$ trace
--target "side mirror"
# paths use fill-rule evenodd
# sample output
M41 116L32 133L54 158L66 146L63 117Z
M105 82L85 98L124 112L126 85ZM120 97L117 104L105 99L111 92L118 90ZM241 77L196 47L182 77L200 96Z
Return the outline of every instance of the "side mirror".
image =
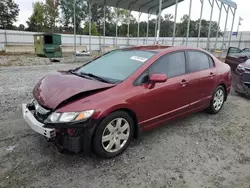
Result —
M164 74L152 74L149 79L150 82L157 83L163 83L167 81L167 76Z

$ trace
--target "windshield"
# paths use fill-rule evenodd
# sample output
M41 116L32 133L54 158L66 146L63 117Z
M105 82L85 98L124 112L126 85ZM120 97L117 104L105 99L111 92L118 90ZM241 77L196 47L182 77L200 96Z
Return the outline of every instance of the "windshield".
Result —
M85 65L79 69L77 71L78 74L91 74L110 81L112 83L118 83L124 80L128 77L147 61L149 59L156 53L154 52L149 51L131 50L115 50Z
M250 56L250 48L246 48L242 50L241 53L246 54L244 55Z
M245 48L241 50L241 49L233 47L232 46L229 50L228 56L230 56L235 57L236 55L236 57L241 55L245 55L249 57L250 57L250 48Z

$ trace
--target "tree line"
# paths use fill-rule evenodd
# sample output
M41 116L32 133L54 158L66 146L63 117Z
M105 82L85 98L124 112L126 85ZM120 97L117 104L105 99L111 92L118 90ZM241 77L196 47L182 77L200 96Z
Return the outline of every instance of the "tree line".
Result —
M74 0L46 0L45 3L41 2L37 2L33 3L33 9L32 14L26 21L27 26L21 24L18 26L14 25L18 18L19 12L19 5L13 0L1 0L0 5L0 29L7 29L38 32L51 32L73 34L74 13ZM128 10L118 9L111 7L106 7L106 36L116 36L116 22L118 22L118 36L127 36L127 26L130 22L130 37L137 37L137 27L138 23L136 19ZM77 34L82 34L89 35L89 4L82 0L76 0L76 5L75 9L76 13L76 30ZM104 19L104 12L103 7L96 4L92 4L91 9L92 24L91 31L91 35L102 35ZM170 14L166 14L161 17L161 28L160 37L171 37L173 32L174 22L174 16ZM189 16L185 14L176 25L176 37L185 37L186 35ZM189 37L198 37L199 20L190 20L190 28ZM209 20L201 19L201 30L200 37L208 37ZM155 37L155 25L157 21L156 19L149 19L149 37ZM147 21L140 21L140 37L145 37L147 29ZM211 21L211 37L215 37L218 25L216 21ZM219 34L222 35L222 34L219 28Z

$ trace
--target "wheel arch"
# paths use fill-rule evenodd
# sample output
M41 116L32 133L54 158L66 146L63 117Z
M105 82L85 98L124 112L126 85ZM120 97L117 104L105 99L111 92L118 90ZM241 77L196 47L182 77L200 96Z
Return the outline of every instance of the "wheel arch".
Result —
M140 127L138 123L138 119L135 113L135 112L130 109L126 108L120 108L122 109L118 109L114 111L124 111L129 114L131 118L132 118L134 122L134 126L135 130L134 131L134 135L132 135L136 138L138 138L140 131Z
M110 114L118 111L123 111L125 112L133 119L134 123L134 128L135 128L133 137L136 138L138 138L140 133L140 127L138 123L138 119L136 113L132 110L126 106L127 107L123 106L118 106L120 107L113 108L106 111L102 114L101 118L102 120Z
M225 92L225 102L227 100L227 96L228 96L227 92L227 88L225 83L221 82L218 86L222 86L224 88Z

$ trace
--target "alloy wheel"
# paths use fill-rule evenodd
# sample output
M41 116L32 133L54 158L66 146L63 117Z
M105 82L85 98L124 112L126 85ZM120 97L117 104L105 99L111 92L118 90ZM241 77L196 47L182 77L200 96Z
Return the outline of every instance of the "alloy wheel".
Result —
M218 89L215 94L214 97L213 102L213 106L216 111L219 111L221 108L223 104L224 100L224 91L222 89Z
M123 148L124 146L127 142L129 138L130 134L130 126L127 120L123 118L117 118L108 123L103 132L101 142L102 142L102 146L104 149L106 151L111 153L116 152Z

